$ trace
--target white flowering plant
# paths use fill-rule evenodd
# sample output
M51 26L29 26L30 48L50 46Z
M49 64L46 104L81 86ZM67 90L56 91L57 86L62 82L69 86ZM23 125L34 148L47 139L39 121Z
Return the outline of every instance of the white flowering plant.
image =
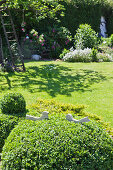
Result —
M99 62L113 62L113 58L112 55L111 55L107 53L98 53L97 56Z
M92 60L92 49L88 48L82 49L84 50L80 49L75 49L71 48L69 52L70 53L65 54L65 56L63 58L64 61L75 62L91 62Z

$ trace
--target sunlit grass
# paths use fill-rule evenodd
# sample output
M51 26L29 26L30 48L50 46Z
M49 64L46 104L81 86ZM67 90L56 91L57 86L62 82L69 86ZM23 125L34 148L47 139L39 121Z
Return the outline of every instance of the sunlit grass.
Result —
M27 62L27 60L25 64L26 66L26 72L22 73L6 73L0 72L0 99L5 94L9 92L18 92L22 93L26 100L28 106L33 103L35 103L38 97L48 99L54 98L58 101L65 103L80 104L84 104L88 105L87 112L94 113L102 117L105 122L110 122L113 128L113 63L68 63L56 61L38 62Z

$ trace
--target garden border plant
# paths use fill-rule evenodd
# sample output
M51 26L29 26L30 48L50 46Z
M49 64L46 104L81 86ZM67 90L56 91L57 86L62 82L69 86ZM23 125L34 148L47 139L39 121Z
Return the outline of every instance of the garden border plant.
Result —
M23 116L26 111L26 102L22 94L20 93L9 93L5 95L4 96L1 100L1 109L2 113L7 114L23 114Z
M51 114L49 120L38 121L34 122L34 121L25 120L21 122L13 129L8 138L3 148L2 157L2 170L9 169L42 169L78 169L76 168L83 169L97 169L99 170L104 168L109 169L113 169L113 163L112 159L113 155L113 140L109 136L97 123L91 122L81 124L77 124L70 122L65 119L65 114Z

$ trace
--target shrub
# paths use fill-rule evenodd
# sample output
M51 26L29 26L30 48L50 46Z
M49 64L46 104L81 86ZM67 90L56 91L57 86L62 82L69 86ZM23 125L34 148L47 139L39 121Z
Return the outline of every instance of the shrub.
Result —
M56 25L52 26L54 27L47 27L46 32L45 32L41 34L36 30L32 29L30 32L30 34L28 34L30 39L24 39L24 43L22 44L27 44L25 43L29 42L30 48L33 52L34 51L39 54L43 57L43 55L47 57L47 55L52 58L58 57L61 52L64 48L69 48L72 40L72 37L70 32L67 28L63 27L60 27Z
M60 56L58 57L62 59L68 52L69 54L69 50L65 49L64 49L60 55Z
M36 112L41 113L45 110L46 110L50 113L66 113L64 114L68 113L66 114L71 113L75 113L79 115L80 115L84 114L82 115L86 114L84 112L86 111L84 111L87 106L85 105L80 104L78 105L68 104L60 103L54 100L49 100L38 98L37 102L36 104L32 104L30 108L35 109L35 114L34 116L38 115L37 114Z
M106 53L98 53L97 56L99 62L112 62L113 61L113 57L110 55Z
M3 170L10 169L44 169L42 170L51 169L93 169L91 170L99 169L97 170L106 169L113 169L113 160L112 162L113 154L113 141L100 126L93 122L84 123L82 124L76 124L72 122L67 121L63 115L64 114L52 114L49 120L37 121L36 122L27 120L20 122L18 126L14 128L7 139L3 148L2 157L2 166Z
M97 62L98 60L97 56L98 50L93 48L92 51L92 60L93 62Z
M111 48L113 45L113 34L112 33L110 37L109 38Z
M90 25L86 24L81 24L77 30L75 36L74 35L75 41L75 47L78 48L84 49L85 48L92 48L97 46L98 42L98 37L96 33L91 27Z
M5 142L5 140L8 136L11 131L18 122L20 118L15 116L8 115L2 114L0 112L0 153L2 150L2 148Z
M64 61L73 62L91 62L92 60L92 50L88 48L83 49L85 50L79 49L77 49L73 50L66 54L63 58Z
M21 114L25 112L26 110L26 103L24 97L23 98L22 94L18 93L9 93L7 94L2 98L1 103L1 109L2 113L7 114Z

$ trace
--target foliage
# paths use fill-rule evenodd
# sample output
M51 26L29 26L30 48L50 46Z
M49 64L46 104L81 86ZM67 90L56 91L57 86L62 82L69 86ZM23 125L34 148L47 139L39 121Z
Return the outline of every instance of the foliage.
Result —
M10 8L20 9L24 8L22 9L28 10L27 16L30 16L31 14L30 10L33 11L37 11L35 12L35 16L38 20L42 20L48 17L49 18L56 18L57 20L57 15L58 15L62 16L63 14L64 9L63 4L62 6L59 2L59 0L53 0L55 1L47 0L44 1L42 0L36 1L38 0L33 0L31 3L31 1L15 0L17 1L13 0L7 0L7 3Z
M58 57L62 59L68 52L69 54L69 50L65 49L64 49L60 55L60 56Z
M88 106L80 104L78 105L69 104L65 104L58 102L54 100L46 100L39 98L38 97L37 102L36 104L32 104L31 107L32 108L39 113L41 113L45 110L46 110L51 113L75 113L79 115L85 114L84 111L84 109ZM37 113L35 111L35 117Z
M75 49L71 50L70 51L70 52L66 54L63 58L64 61L75 62L91 62L92 60L92 50L88 48L84 48L86 49L81 50L83 49L77 49L73 50Z
M14 72L15 68L13 66L11 61L10 61L6 58L1 64L1 70L5 72Z
M75 36L74 35L75 41L75 47L78 48L82 49L87 48L92 48L97 46L98 42L98 37L96 33L91 27L90 25L86 24L81 24L77 30Z
M105 47L111 47L110 37L104 38L105 37L101 37L101 39L100 46Z
M93 48L92 51L92 60L93 62L97 62L98 60L97 56L98 50Z
M112 30L113 24L112 20L113 14L113 4L112 0L79 0L81 1L75 0L65 0L63 3L65 10L65 14L63 18L61 18L61 22L64 26L68 28L72 34L73 36L75 33L75 31L78 27L78 25L83 24L87 24L91 25L91 26L95 31L99 33L100 31L99 24L100 26L100 20L101 16L105 16L105 18L107 22L107 34L109 35L113 32Z
M113 62L113 57L110 55L106 53L98 53L97 56L99 62Z
M16 127L12 131L7 139L3 148L2 157L2 170L9 169L94 169L113 169L113 163L112 159L113 155L113 141L105 131L97 124L93 122L89 123L77 124L70 122L66 120L64 114L52 114L49 120L39 121L33 122L35 121L23 121Z
M52 99L50 100L38 98L36 104L33 104L29 106L29 114L33 115L34 116L40 117L43 111L46 110L50 113L48 114L60 114L58 113L66 114L70 113L72 114L76 114L78 116L85 116L83 117L88 116L89 118L89 119L97 121L102 125L104 129L106 129L109 133L109 134L113 135L113 131L112 131L113 129L109 127L109 124L104 122L103 122L101 117L95 114L92 114L85 111L87 110L84 110L88 107L85 105L79 104L73 105L75 104L65 104Z
M50 51L50 55L51 57L53 56L58 57L63 49L65 48L69 48L72 40L72 37L70 31L65 27L60 27L56 25L55 24L53 28L49 27L48 30L48 32L46 32L47 45L48 45Z
M5 142L5 140L8 136L9 134L16 124L18 124L18 122L23 118L20 118L16 116L7 115L0 113L0 153L2 150L2 148Z
M111 34L110 38L109 36L110 42L110 46L113 47L113 34Z
M37 53L43 57L46 53L46 58L47 56L47 52L50 58L53 58L58 57L63 48L69 48L69 47L71 43L72 38L71 34L68 29L67 29L64 27L59 27L55 25L54 27L47 27L47 31L41 34L39 34L39 32L33 29L31 30L29 34L27 34L27 38L24 39L24 43L22 44L25 44L25 42L29 42L29 44L31 51L35 51L35 53ZM29 40L28 38L29 36Z
M10 93L6 94L2 99L1 102L1 109L2 113L7 114L18 114L16 115L20 114L23 114L26 110L26 103L24 97L23 98L22 94L18 93Z

